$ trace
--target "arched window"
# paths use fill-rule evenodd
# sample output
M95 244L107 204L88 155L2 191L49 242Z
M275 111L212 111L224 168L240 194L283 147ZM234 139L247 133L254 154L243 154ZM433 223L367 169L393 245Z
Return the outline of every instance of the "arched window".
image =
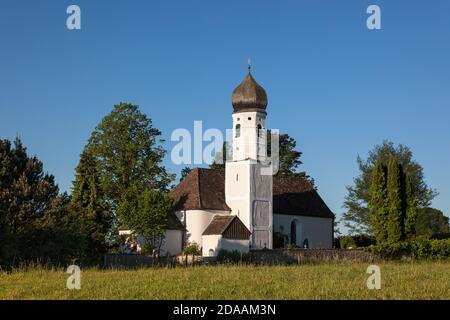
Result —
M297 238L296 231L296 222L294 219L291 223L290 229L290 242L292 245L296 245L296 236Z
M238 138L240 137L241 125L239 124L237 124L235 128L235 137Z
M209 249L209 256L212 256L210 257L214 256L214 250L213 249Z

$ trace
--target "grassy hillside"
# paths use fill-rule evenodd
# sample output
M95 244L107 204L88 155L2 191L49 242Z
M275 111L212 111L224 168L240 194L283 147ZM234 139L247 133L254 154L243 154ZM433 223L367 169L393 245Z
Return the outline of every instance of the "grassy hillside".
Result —
M207 266L126 270L103 270L91 269L82 271L81 290L66 290L66 281L69 275L63 270L36 269L25 271L17 270L8 274L0 272L0 299L450 299L450 262L386 262L377 264L381 267L381 290L367 290L366 282L369 275L365 273L369 264L361 263L350 263L289 266Z

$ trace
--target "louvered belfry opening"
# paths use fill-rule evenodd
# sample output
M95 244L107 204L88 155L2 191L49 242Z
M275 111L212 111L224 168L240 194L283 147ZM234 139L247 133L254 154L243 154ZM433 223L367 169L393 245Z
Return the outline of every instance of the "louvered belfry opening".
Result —
M250 236L250 232L242 222L239 218L235 217L226 230L222 233L223 238L229 239L244 240L248 240Z

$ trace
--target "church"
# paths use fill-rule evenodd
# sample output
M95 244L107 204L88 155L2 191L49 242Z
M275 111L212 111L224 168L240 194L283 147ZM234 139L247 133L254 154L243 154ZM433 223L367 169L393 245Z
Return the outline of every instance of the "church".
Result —
M162 254L179 255L185 246L195 241L202 250L202 255L213 257L221 250L247 252L254 250L273 249L275 241L277 247L286 247L290 245L305 248L332 248L334 215L308 180L304 177L272 175L272 167L267 154L265 127L268 101L266 91L256 81L251 74L249 68L249 73L232 93L232 101L233 111L231 116L233 125L232 158L225 163L225 171L197 168L193 170L169 193L175 204L177 221L170 230L166 230L166 237L162 247Z

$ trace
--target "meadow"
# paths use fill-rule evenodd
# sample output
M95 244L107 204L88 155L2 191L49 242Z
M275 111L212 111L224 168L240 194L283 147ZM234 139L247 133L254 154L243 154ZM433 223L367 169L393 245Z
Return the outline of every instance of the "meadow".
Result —
M18 269L8 273L0 271L0 299L277 299L450 299L450 261L419 261L417 262L383 262L377 263L381 271L381 290L368 290L366 283L369 276L366 272L369 263L328 263L280 266L229 265L149 268L123 270L111 269L106 270L96 269L81 270L81 290L68 290L65 285L69 276L64 269L32 268L25 270Z

